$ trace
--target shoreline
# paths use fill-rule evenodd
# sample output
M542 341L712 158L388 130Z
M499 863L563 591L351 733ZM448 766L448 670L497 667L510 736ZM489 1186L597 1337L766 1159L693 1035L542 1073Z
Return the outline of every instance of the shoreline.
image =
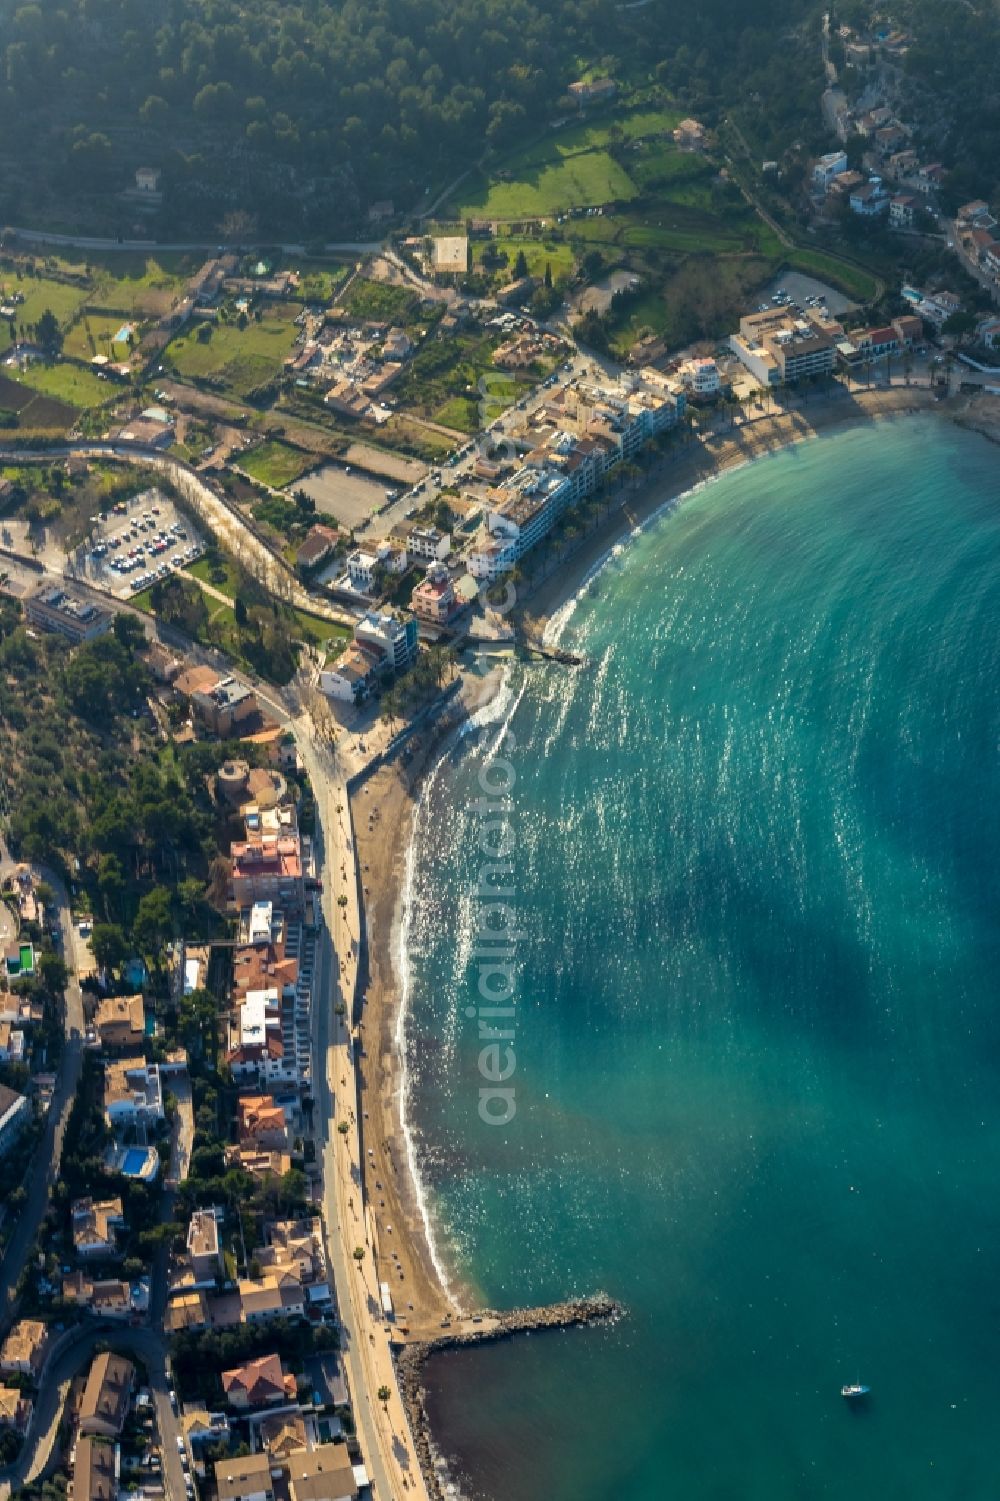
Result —
M475 1287L449 1287L438 1261L422 1185L417 1179L403 1101L409 1071L402 1045L405 976L400 972L401 946L405 933L403 909L416 814L426 780L471 718L493 702L504 679L503 658L483 675L466 670L462 688L449 711L415 735L411 760L383 767L352 796L359 864L364 892L367 959L361 1032L365 1047L358 1069L370 1154L366 1163L366 1190L379 1233L379 1275L390 1281L403 1343L438 1338L451 1322L478 1306ZM529 640L539 642L559 611L570 605L616 547L702 484L729 470L835 429L935 409L951 417L950 404L938 400L928 388L915 386L856 392L831 399L823 397L697 441L666 460L636 488L624 491L605 517L542 579L527 579L515 616Z
M842 427L859 426L933 409L951 417L950 404L937 398L925 385L856 391L833 398L819 396L788 411L760 416L727 432L712 435L670 455L634 489L626 491L602 520L562 557L552 572L540 579L529 577L524 586L524 602L517 611L529 640L540 641L556 615L570 603L617 546L679 503L687 494L727 472Z

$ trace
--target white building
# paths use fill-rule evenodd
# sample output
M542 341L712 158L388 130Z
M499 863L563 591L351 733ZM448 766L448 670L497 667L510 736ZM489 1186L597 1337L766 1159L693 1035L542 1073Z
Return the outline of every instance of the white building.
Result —
M862 217L875 217L886 211L889 206L889 196L879 177L872 177L869 181L862 184L852 191L849 198L849 204L852 212Z
M113 1130L119 1131L129 1126L157 1124L165 1119L160 1071L158 1065L141 1059L124 1059L106 1063L104 1074L104 1111L106 1120Z
M410 556L433 562L443 561L451 552L452 538L450 533L442 532L435 528L414 526L394 529L405 543L406 550Z
M842 149L821 156L814 165L812 174L814 183L825 191L834 178L848 170L848 163L846 154Z
M719 394L721 387L721 379L719 370L715 360L710 358L695 358L683 364L678 372L685 388L694 398L711 399Z
M377 572L380 568L389 574L400 575L405 572L408 565L407 550L403 547L383 542L372 552L360 548L347 557L348 577L353 588L362 593L372 593L376 587Z
M375 580L375 573L379 560L376 554L359 549L348 555L347 561L347 573L352 587L360 592L369 593L373 591Z
M386 612L369 611L356 625L354 634L356 643L370 645L380 649L384 653L388 663L396 673L405 671L415 659L418 647L417 623L412 617L402 617Z

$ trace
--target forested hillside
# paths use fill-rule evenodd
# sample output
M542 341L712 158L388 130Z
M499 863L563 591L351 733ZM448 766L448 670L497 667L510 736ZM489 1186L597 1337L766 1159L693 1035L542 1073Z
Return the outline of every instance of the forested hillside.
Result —
M129 229L137 211L118 197L139 165L161 168L164 197L159 227L216 232L228 214L246 215L236 225L262 234L347 235L364 228L371 201L391 196L407 211L487 152L520 141L566 109L565 86L585 71L656 77L708 112L744 97L748 82L774 110L777 127L804 105L813 79L788 67L788 33L820 10L818 0L759 0L749 11L742 0L656 0L635 9L600 0L342 0L206 0L0 0L0 159L0 217L8 222L101 222L103 229Z

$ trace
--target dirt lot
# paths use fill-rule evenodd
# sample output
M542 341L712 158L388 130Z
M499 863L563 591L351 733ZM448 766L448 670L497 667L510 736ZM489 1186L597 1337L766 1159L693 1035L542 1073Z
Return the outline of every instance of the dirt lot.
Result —
M345 528L354 529L367 519L386 499L386 487L366 475L356 472L348 466L328 464L297 482L296 489L303 491L314 500L318 511L333 517Z

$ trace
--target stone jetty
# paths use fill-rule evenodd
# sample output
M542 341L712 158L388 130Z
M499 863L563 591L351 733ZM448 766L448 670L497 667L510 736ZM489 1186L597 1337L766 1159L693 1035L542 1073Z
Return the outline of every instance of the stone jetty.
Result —
M438 1501L445 1501L443 1466L435 1452L426 1413L426 1394L422 1378L423 1366L430 1355L443 1351L496 1342L535 1332L562 1330L598 1322L608 1322L624 1315L624 1307L605 1293L600 1293L541 1307L516 1309L502 1312L486 1310L429 1339L405 1344L396 1348L395 1355L401 1395L430 1496Z

